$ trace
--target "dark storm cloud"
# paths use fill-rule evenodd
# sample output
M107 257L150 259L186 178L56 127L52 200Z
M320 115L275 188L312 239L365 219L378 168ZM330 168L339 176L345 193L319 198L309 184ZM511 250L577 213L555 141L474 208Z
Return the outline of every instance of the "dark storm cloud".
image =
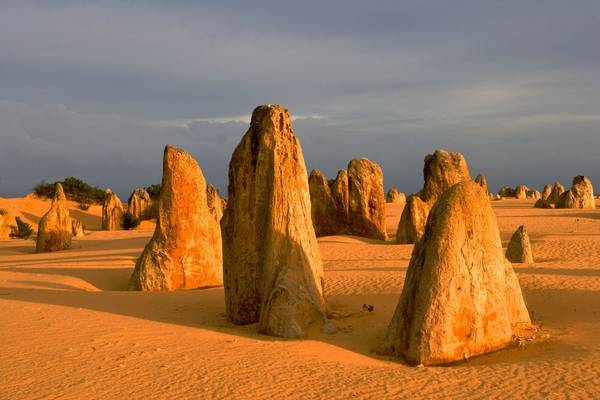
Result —
M537 186L559 177L566 184L574 174L585 173L600 181L600 82L597 75L600 70L600 2L594 1L411 1L206 2L184 1L145 2L3 1L0 6L0 195L22 195L38 180L78 175L100 186L112 186L123 195L135 187L160 180L160 155L166 142L188 148L198 159L208 179L225 189L228 158L248 124L226 121L248 115L256 104L279 101L298 117L295 127L303 143L307 164L332 175L352 157L365 155L383 164L387 182L410 192L420 187L423 156L438 147L464 151L474 172L487 172L491 185L524 183Z

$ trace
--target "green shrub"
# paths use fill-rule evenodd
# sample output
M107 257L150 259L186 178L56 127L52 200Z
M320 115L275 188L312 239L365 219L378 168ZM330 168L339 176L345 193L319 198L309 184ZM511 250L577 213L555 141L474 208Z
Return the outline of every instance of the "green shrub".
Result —
M15 219L17 224L16 228L13 232L13 236L18 238L25 239L29 239L33 234L33 230L29 224L24 221L18 216Z
M55 187L56 183L61 183L67 199L79 202L79 203L102 204L105 198L105 191L99 188L92 186L85 182L75 177L70 177L63 180L52 183L48 183L44 181L41 182L34 187L34 192L38 197L53 198L55 193Z
M122 226L124 230L130 230L136 227L140 224L140 221L134 216L128 212L123 213L122 222Z
M161 188L161 184L155 184L145 188L149 195L152 199L157 198L160 194Z
M78 208L84 211L88 211L92 204L92 203L88 201L83 201L78 204Z

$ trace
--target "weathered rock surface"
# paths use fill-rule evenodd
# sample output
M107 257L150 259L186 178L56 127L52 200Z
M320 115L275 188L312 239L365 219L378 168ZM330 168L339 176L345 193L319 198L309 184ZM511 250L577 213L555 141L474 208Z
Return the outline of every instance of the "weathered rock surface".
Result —
M500 236L495 216L488 198L479 185L466 181L454 186L442 195L431 211L423 239L415 246L408 269L401 296L386 337L382 352L405 357L408 362L418 364L438 364L456 361L502 348L511 342L514 327L531 324L518 282L510 264L503 255Z
M123 213L123 206L121 201L115 193L109 188L106 191L106 195L104 203L102 209L102 230L106 230L110 231L115 230L119 230L121 229Z
M229 168L228 204L222 220L223 238L225 299L228 318L236 324L259 323L259 331L269 335L291 338L304 337L309 325L316 322L325 322L325 302L323 294L323 274L319 248L311 219L311 207L307 173L300 143L294 133L288 111L278 105L263 105L253 111L250 127L233 153Z
M85 235L83 225L79 220L73 218L71 219L72 225L72 236L77 238L86 236Z
M163 176L159 202L159 212L155 232L136 263L135 269L130 280L130 290L155 291L185 289L220 285L222 281L222 265L215 255L217 251L211 244L211 227L217 224L210 213L207 201L207 191L205 179L197 162L185 150L166 145L163 162Z
M339 212L342 217L344 225L346 228L349 223L349 190L348 175L346 170L339 170L335 179L329 182L333 199Z
M401 244L408 244L417 243L422 238L430 209L430 206L417 195L411 195L408 198L400 219L397 231L396 243Z
M475 183L479 184L481 186L485 193L488 193L488 189L486 176L480 173L477 176L475 179Z
M423 188L419 194L422 200L432 206L442 194L452 186L460 182L467 180L471 180L467 163L463 155L458 152L448 152L444 150L437 150L432 154L427 155L424 160L424 167L423 171L425 183Z
M518 185L515 189L515 197L518 199L526 199L528 190L527 186L523 185Z
M403 193L398 191L398 189L394 187L393 187L388 190L386 197L386 202L389 203L405 204L406 202L406 195Z
M137 188L130 196L128 200L128 213L140 221L144 220L149 218L151 202L150 196L146 190L142 188Z
M350 233L357 235L382 240L387 240L387 235L385 225L385 201L382 170L378 164L366 158L352 159L348 165L349 199L349 219Z
M440 195L457 183L464 181L471 181L467 163L462 154L457 152L448 152L444 150L437 150L432 154L427 155L424 160L424 167L423 171L425 183L423 188L417 195L423 202L408 198L402 213L396 236L397 243L405 244L414 243L421 236L429 211Z
M311 173L309 179L309 188L310 192L312 220L316 235L319 236L333 235L347 232L348 228L348 221L346 205L343 201L347 201L348 193L335 193L339 201L334 198L334 194L330 185L334 185L336 181L329 182L325 176L316 168ZM347 186L344 188L338 188L335 190L347 190Z
M208 233L209 247L213 252L213 261L215 266L222 269L223 260L222 251L222 242L221 227L220 223L226 206L226 202L220 195L217 189L212 185L208 183L206 192L207 198L207 204L210 217L208 223ZM222 272L218 275L220 280L222 283Z
M541 198L541 194L539 191L535 190L527 190L526 194L526 198L529 199L534 199L536 200Z
M534 261L529 236L524 226L522 224L513 234L507 247L506 258L513 263L533 263Z
M595 200L592 183L588 177L579 175L574 177L573 179L571 188L567 191L561 194L556 204L556 208L566 208L589 209L595 209Z
M541 199L545 201L546 200L549 198L552 191L552 185L548 184L546 184L543 189L543 191L541 195Z
M557 181L556 181L553 186L550 196L548 197L547 202L552 205L555 205L564 191L565 191L563 186Z
M39 226L36 241L36 253L49 252L63 250L70 248L72 241L72 224L67 205L67 201L61 184L57 183L54 197L49 211L43 216L39 222Z

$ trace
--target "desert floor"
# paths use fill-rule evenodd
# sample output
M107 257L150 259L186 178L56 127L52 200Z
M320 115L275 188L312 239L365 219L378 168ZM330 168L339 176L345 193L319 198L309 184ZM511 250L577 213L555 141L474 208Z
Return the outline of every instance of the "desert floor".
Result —
M518 225L525 224L531 236L536 264L515 266L533 320L542 327L536 339L522 348L514 347L446 367L414 367L375 354L397 302L413 246L380 242L347 236L319 238L325 271L327 297L331 310L341 314L359 313L333 321L341 328L334 334L324 334L313 328L307 340L280 340L257 334L255 325L234 326L225 319L222 288L164 293L125 292L135 261L154 230L150 223L135 231L98 232L100 207L80 212L71 202L72 216L80 219L91 232L84 238L75 240L71 250L47 254L34 254L34 241L0 240L0 399L68 398L73 399L114 398L383 398L591 398L600 398L600 211L533 209L533 201L505 200L493 202L504 244ZM0 200L0 207L11 206L35 226L51 203L31 198ZM402 208L388 205L388 230L392 239ZM372 313L359 312L364 303L375 305Z

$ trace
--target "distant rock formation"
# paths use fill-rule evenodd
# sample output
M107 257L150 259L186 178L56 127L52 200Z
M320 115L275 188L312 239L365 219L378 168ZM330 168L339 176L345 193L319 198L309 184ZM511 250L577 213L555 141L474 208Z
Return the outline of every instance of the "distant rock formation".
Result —
M221 197L217 189L212 185L208 183L206 192L207 198L207 204L210 217L208 223L208 231L209 247L213 252L213 261L215 266L221 269L223 264L222 247L222 242L221 227L220 223L223 216L226 205L226 201ZM219 276L219 280L222 280L222 272Z
M316 168L311 173L309 179L309 186L311 202L311 212L313 225L317 236L322 236L333 235L347 232L348 228L348 221L346 204L343 199L347 199L348 194L347 192L340 196L336 193L340 201L336 201L330 185L335 184L335 181L328 182L327 178ZM348 190L346 185L345 190Z
M463 155L458 152L448 152L444 150L436 150L433 154L427 155L424 160L424 167L423 171L425 183L423 189L418 193L422 200L432 206L442 194L452 186L460 182L467 180L471 180L467 163Z
M408 198L400 219L397 231L396 242L398 244L410 244L417 243L422 238L430 209L429 205L425 202L417 195L411 195Z
M432 154L427 155L424 160L424 167L423 171L425 183L423 188L416 196L426 203L427 207L413 199L410 207L408 201L402 213L396 237L398 243L417 243L410 241L419 236L418 232L421 230L420 225L422 221L426 221L427 217L422 218L424 211L429 212L429 210L441 195L452 186L463 181L471 181L467 163L462 154L457 152L448 152L444 150L437 150Z
M532 199L536 200L541 198L541 194L539 191L529 189L531 190L527 190L526 195L526 199Z
M474 182L462 181L445 192L431 210L422 240L414 248L397 308L390 324L383 348L384 353L405 357L408 362L427 365L453 362L506 347L511 341L515 327L530 325L530 320L517 279L511 265L504 257L497 222L486 193Z
M595 209L595 201L592 183L588 177L580 175L573 178L571 189L561 194L555 206L557 208L567 208L590 209Z
M552 191L552 185L548 184L546 184L541 195L541 200L545 200L544 201L548 200Z
M214 217L210 214L207 199L207 189L205 179L198 164L187 151L173 146L166 146L164 151L162 184L159 202L159 213L154 234L137 261L130 282L130 290L158 291L196 288L219 285L222 283L222 265L215 255L216 249L212 247L211 238L214 234L209 227L216 225Z
M57 183L54 197L49 211L43 216L39 222L39 227L36 242L36 253L49 252L63 250L70 248L72 241L72 224L67 205L67 201L61 184Z
M406 195L403 193L398 191L397 187L393 187L388 190L386 197L386 202L389 203L405 204L406 202Z
M84 237L85 235L83 225L79 220L73 218L71 219L72 225L72 236L77 238Z
M503 198L517 197L516 196L516 194L515 189L512 188L508 186L502 186L498 193L499 196Z
M146 190L142 188L136 188L130 196L128 200L128 212L139 221L144 220L149 218L151 202L150 196Z
M344 230L346 230L349 223L349 190L348 175L346 170L339 170L336 177L333 181L329 181L329 185L331 189L331 194L337 209L342 219L344 227Z
M518 199L526 199L527 195L527 191L530 190L524 185L518 185L515 189L515 197Z
M551 193L547 200L549 204L554 205L557 203L560 197L565 190L563 186L559 183L561 182L556 181L553 186Z
M323 273L319 249L311 219L311 207L307 173L300 143L294 133L289 112L279 105L264 105L256 108L252 115L250 127L233 153L229 167L228 203L222 221L223 234L225 299L227 316L235 324L258 323L260 332L270 335L289 338L305 337L307 327L313 323L326 321L323 291Z
M110 231L115 230L119 230L121 229L123 213L123 206L121 201L115 193L109 188L105 190L106 192L105 200L102 209L102 230L106 230Z
M515 263L534 263L533 256L529 236L523 225L521 225L513 234L508 245L506 253L506 257L510 262Z
M349 219L350 233L357 235L382 240L387 240L387 235L385 225L385 202L382 170L378 164L366 158L352 159L348 165L349 199Z
M475 183L479 184L481 186L485 193L488 193L488 189L486 176L480 173L479 173L475 179Z

